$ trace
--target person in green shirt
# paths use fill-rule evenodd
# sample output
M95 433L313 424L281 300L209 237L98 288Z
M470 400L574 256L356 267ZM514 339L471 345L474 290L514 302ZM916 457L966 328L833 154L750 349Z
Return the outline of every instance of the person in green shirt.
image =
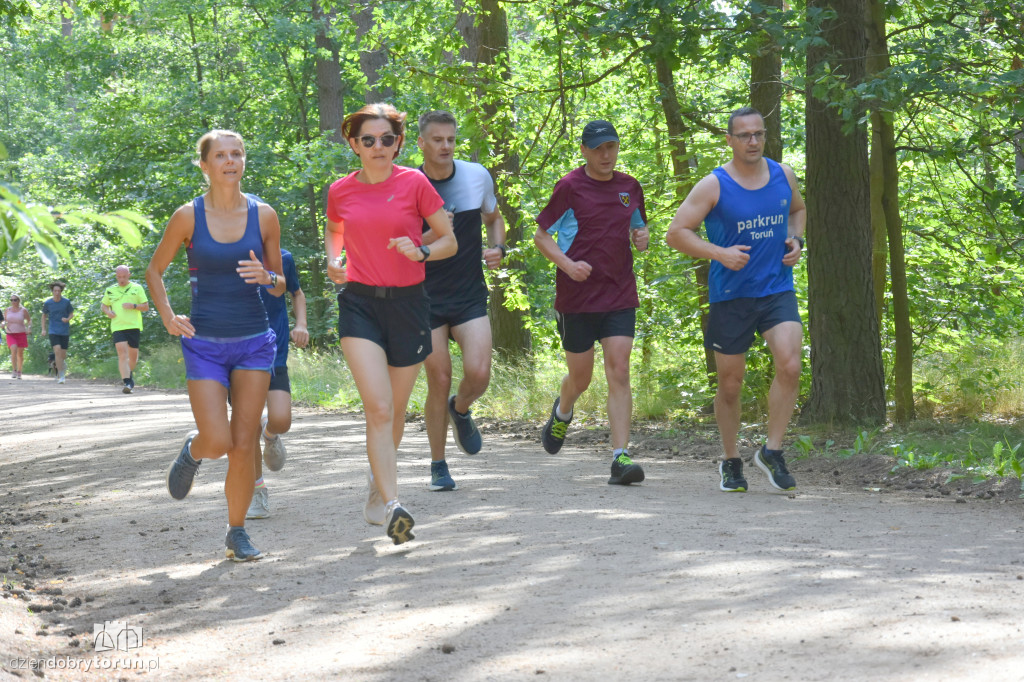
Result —
M123 393L130 394L135 386L133 373L138 361L141 330L142 330L142 313L150 309L145 291L141 285L130 281L130 271L127 265L121 264L115 270L116 284L109 286L105 291L101 304L101 310L111 321L111 328L113 340L118 356L119 371L123 382Z

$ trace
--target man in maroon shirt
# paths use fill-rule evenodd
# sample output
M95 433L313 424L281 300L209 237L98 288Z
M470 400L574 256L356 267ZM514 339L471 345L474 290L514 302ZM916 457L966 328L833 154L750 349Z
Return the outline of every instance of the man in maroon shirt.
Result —
M589 385L593 374L595 340L601 342L609 391L607 405L613 452L609 484L626 485L644 480L643 468L631 461L627 449L631 420L630 356L635 332L635 316L638 300L630 242L639 252L647 249L649 238L643 192L636 178L614 170L619 149L619 137L611 123L601 120L589 122L582 131L580 151L586 163L559 180L546 207L537 218L538 228L533 240L542 254L557 266L555 311L568 369L541 437L547 453L556 454L563 444L575 402Z

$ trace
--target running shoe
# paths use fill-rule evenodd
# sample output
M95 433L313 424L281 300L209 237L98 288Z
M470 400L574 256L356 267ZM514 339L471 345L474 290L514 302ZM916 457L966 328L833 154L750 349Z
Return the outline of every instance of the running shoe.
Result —
M262 558L262 554L258 549L254 547L244 527L233 527L229 526L226 538L226 549L225 556L237 562L252 561Z
M261 519L268 518L270 514L269 495L266 486L254 489L252 500L246 515L246 519Z
M447 464L445 460L431 462L431 480L428 486L429 491L453 491L457 489L457 485L450 475Z
M569 421L563 421L556 416L556 411L559 405L560 397L555 400L552 407L550 417L543 430L542 435L542 443L545 450L550 454L556 454L561 448L565 440L568 425L571 421L571 415Z
M189 446L193 439L198 433L197 429L187 432L178 456L174 460L167 473L167 487L172 497L179 500L184 499L189 493L201 462L193 459L189 452Z
M755 455L755 463L767 476L772 486L779 490L793 490L797 486L794 477L789 473L781 450L768 450L765 444Z
M387 514L387 534L392 540L395 545L401 544L408 541L413 540L415 536L412 531L415 524L413 517L399 504L395 503Z
M453 394L448 401L448 409L452 423L454 440L461 451L468 455L474 455L480 452L482 445L482 438L470 412L463 414L458 413L455 408L455 397Z
M632 461L627 452L624 452L613 460L611 467L611 475L607 484L620 485L627 485L642 482L645 477L642 467Z
M368 489L366 502L364 506L364 518L366 522L372 525L384 525L386 518L386 504L381 497L372 474L372 472L367 472L367 483Z
M263 453L263 457L268 469L274 472L280 471L283 467L286 459L286 451L280 435L276 435L272 440L265 437L265 429L268 421L268 417L264 416L261 421L261 434L265 443Z
M124 394L128 394L132 393L132 387L128 381L125 381L123 385L122 391Z
M721 478L720 486L720 490L727 492L746 492L748 484L743 475L743 461L740 457L735 457L719 461L719 470Z
M64 384L66 381L65 372L64 374L63 372L58 375L57 379L57 383L60 384Z

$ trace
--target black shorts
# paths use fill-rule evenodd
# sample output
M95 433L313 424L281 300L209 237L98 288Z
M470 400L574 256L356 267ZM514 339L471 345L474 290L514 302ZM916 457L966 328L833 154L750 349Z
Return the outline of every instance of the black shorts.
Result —
M608 337L616 336L635 337L636 308L628 308L616 311L597 313L556 313L557 328L565 351L575 353L583 353L593 348L595 342Z
M470 301L450 302L445 299L431 299L430 306L430 329L436 329L445 325L456 327L472 320L488 316L487 297L482 298Z
M113 343L115 344L122 342L127 342L129 348L138 349L140 345L140 336L141 330L137 329L123 329L112 332L112 337Z
M386 354L388 366L405 367L421 363L432 352L431 339L429 301L421 285L406 287L372 287L351 281L338 296L339 318L338 330L340 338L351 337L367 339L381 346Z
M290 394L290 380L287 366L278 366L273 368L273 373L270 380L269 391L273 391L277 390L286 392Z
M70 339L69 335L49 334L49 342L51 347L59 346L63 349L68 349Z
M795 291L788 291L757 298L739 298L711 304L707 328L705 335L705 348L727 355L745 354L754 342L755 332L762 335L771 328L781 323L790 321L801 323Z

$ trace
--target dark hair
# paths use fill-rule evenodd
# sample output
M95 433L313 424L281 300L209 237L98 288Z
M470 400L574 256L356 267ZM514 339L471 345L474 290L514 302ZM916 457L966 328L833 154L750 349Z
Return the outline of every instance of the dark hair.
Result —
M419 130L421 137L426 127L432 124L446 124L451 125L457 128L457 122L453 114L445 110L435 110L423 114L418 118L418 123Z
M346 116L342 123L341 128L342 135L348 140L359 136L363 125L367 121L376 119L385 120L390 124L393 134L402 137L404 142L404 126L407 116L406 112L400 112L392 105L385 103L375 103L366 105L357 111ZM396 147L393 158L397 157L401 150L401 141Z
M61 281L52 281L49 285L49 289L51 290L55 287L60 287L62 293L66 288L66 284Z
M753 107L745 106L733 111L730 115L727 124L727 133L731 135L733 131L733 120L738 117L743 117L753 115L760 115L763 121L764 117L762 113Z

